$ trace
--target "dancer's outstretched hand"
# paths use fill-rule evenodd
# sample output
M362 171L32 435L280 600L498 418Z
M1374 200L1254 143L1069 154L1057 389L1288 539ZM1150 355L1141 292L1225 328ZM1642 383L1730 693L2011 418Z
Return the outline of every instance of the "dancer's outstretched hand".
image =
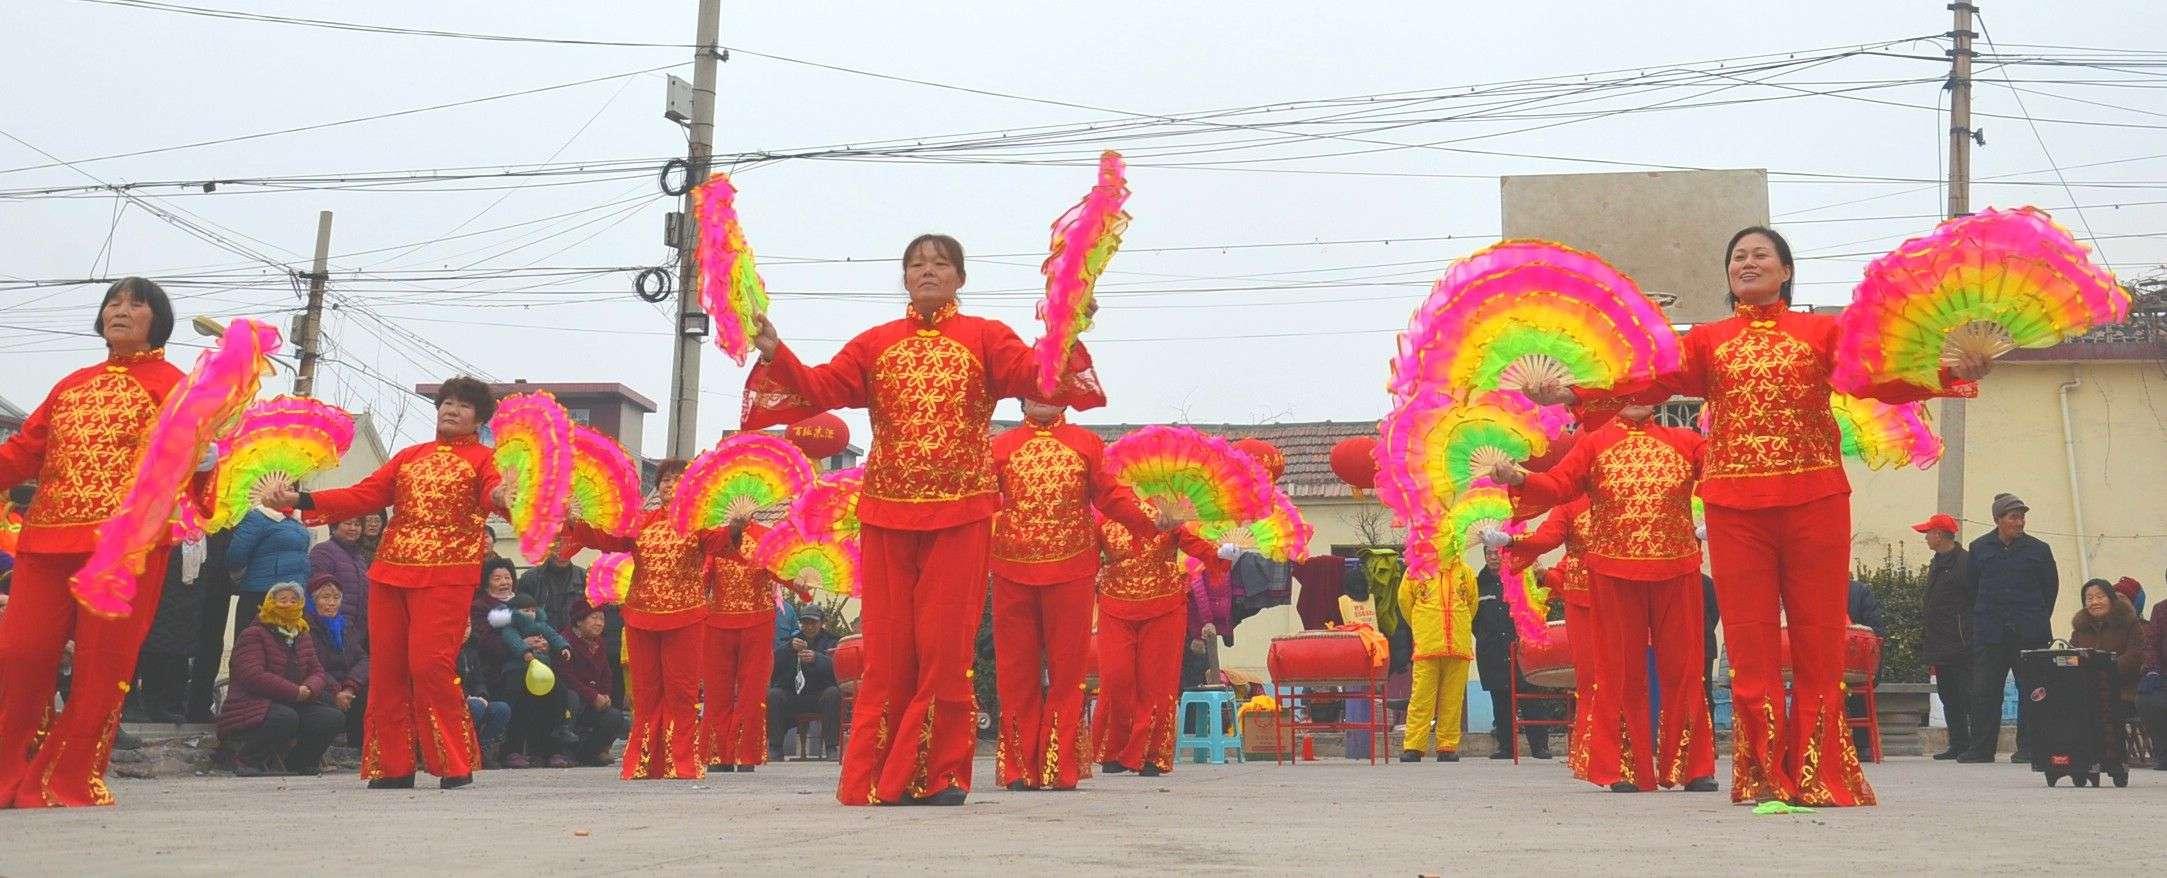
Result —
M754 346L763 358L772 356L781 343L780 335L764 312L755 318L757 332L752 340Z

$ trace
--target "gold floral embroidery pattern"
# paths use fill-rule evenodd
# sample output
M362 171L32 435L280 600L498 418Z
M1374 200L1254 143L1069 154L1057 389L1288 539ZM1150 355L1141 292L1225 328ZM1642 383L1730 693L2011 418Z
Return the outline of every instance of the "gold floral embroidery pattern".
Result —
M27 526L58 527L88 525L103 521L118 505L133 480L145 435L159 405L133 376L116 367L108 367L102 374L63 392L55 399L50 425L50 442L39 476L40 487L26 514Z
M1041 431L1016 449L1004 462L1002 485L1007 502L995 526L993 555L1001 560L1028 563L1059 561L1075 557L1093 548L1092 518L1087 504L1086 461L1073 449L1049 432Z
M387 530L378 558L388 563L414 567L436 567L478 564L487 549L486 513L479 501L482 477L475 467L448 446L438 445L433 451L402 466L396 474L393 505L397 512Z
M1740 334L1715 349L1709 404L1715 406L1704 477L1710 480L1785 474L1840 467L1840 438L1829 403L1826 370L1811 345L1777 329L1773 321L1753 321Z
M941 501L988 494L995 490L987 428L994 402L987 389L983 366L966 346L934 330L923 330L890 346L875 359L871 372L870 417L875 441L866 461L865 495L900 502Z
M1571 592L1588 593L1589 582L1585 566L1581 560L1586 549L1587 536L1593 532L1591 509L1584 508L1576 514L1568 526L1564 542L1566 553L1559 565L1564 591Z
M1179 594L1184 584L1178 554L1170 534L1154 533L1130 553L1103 568L1099 582L1099 593L1110 598L1132 601L1149 601ZM1125 526L1110 521L1104 523L1104 531L1117 552L1135 541Z
M632 584L625 599L625 608L638 612L657 614L676 613L701 606L705 599L702 586L702 555L697 537L680 534L665 516L657 516L635 536L636 562Z
M1691 463L1675 447L1637 429L1596 456L1589 511L1607 525L1591 532L1589 550L1603 557L1625 560L1669 560L1698 556L1699 549L1693 533L1691 500L1694 483Z
M713 566L712 592L709 602L710 612L717 614L739 614L757 612L772 606L766 573L756 565L750 564L725 556L715 558ZM743 557L750 557L755 543L749 533L740 538L740 552Z

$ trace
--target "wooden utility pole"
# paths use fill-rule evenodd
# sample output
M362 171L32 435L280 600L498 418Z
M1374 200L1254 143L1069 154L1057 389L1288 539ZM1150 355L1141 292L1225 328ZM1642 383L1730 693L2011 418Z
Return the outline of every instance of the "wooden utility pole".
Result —
M327 280L328 260L333 213L327 210L319 212L319 218L306 308L296 334L299 353L299 363L293 386L294 396L312 397L316 366L320 358L322 312Z
M1978 7L1968 0L1955 0L1946 6L1954 14L1949 85L1951 106L1948 142L1947 215L1952 218L1969 215L1969 188L1971 177L1971 151L1976 133L1971 130L1973 16ZM1947 398L1941 404L1941 427L1945 452L1938 466L1937 509L1960 518L1965 510L1966 403L1962 398Z
M689 127L687 188L680 227L678 300L668 453L671 458L688 459L697 452L697 424L701 351L708 332L708 318L697 299L699 275L696 260L697 223L692 188L706 179L711 161L717 60L719 56L719 0L700 0L697 19L692 116Z

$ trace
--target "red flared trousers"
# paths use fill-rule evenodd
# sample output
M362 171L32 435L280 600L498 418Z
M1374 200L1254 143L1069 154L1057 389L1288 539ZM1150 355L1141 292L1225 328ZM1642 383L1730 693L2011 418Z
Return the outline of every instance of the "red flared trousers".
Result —
M1000 714L997 780L1003 787L1021 780L1032 788L1073 789L1081 777L1088 777L1091 754L1085 751L1087 728L1082 716L1085 700L1085 666L1089 647L1095 576L1049 585L1021 584L996 576L993 583L993 619Z
M738 628L705 627L705 668L702 724L705 732L706 762L709 766L763 764L767 757L767 695L774 662L774 626L771 622Z
M1731 667L1734 714L1734 802L1775 797L1797 805L1870 805L1876 803L1846 728L1842 692L1851 516L1848 494L1840 494L1793 506L1746 510L1707 505L1708 543ZM1786 623L1789 629L1794 661L1793 701L1786 713L1778 631Z
M1623 732L1618 776L1606 779L1591 772L1590 781L1606 786L1620 779L1646 790L1680 786L1691 780L1714 776L1713 728L1702 693L1705 674L1702 627L1704 623L1701 585L1698 573L1652 582L1614 578L1590 571L1596 618L1603 629L1604 673L1610 684L1599 704L1610 717L1597 717L1593 729ZM1660 727L1652 729L1646 651L1653 644L1662 700Z
M369 701L365 717L360 776L369 780L410 776L416 772L416 750L420 751L422 768L439 777L470 776L481 763L479 743L457 670L457 659L469 620L473 589L464 585L406 588L375 583L371 591L368 620L371 654Z
M976 744L976 704L972 678L977 622L985 605L992 521L984 519L940 530L909 531L864 524L861 529L861 625L866 664L857 694L838 789L838 800L845 805L896 803L958 789L968 793Z
M705 776L706 763L702 756L702 735L698 711L706 627L698 621L664 630L627 627L622 631L630 665L628 669L632 717L621 773L622 779L697 779Z
M128 618L104 619L81 609L69 591L68 580L88 561L88 554L25 553L17 556L8 608L0 623L0 807L51 807L113 804L114 799L103 781L140 646L155 615L171 551L151 551ZM52 713L63 646L72 639L75 644L70 692L64 710L55 718Z
M1143 620L1128 620L1101 613L1098 638L1103 714L1099 730L1098 762L1115 762L1133 771L1152 766L1162 773L1171 772L1185 617L1176 610Z
M1575 672L1575 712L1568 744L1567 760L1574 776L1604 786L1617 782L1620 774L1620 748L1622 733L1615 723L1598 721L1598 717L1610 717L1615 714L1602 703L1616 683L1605 678L1607 660L1603 646L1604 636L1593 604L1576 603L1567 598L1565 618Z

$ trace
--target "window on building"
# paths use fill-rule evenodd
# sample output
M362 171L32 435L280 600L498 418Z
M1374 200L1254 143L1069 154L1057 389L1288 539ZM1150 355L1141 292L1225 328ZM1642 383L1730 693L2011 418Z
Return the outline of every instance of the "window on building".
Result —
M1697 431L1701 430L1700 419L1705 402L1697 399L1683 399L1666 403L1657 409L1655 416L1658 423L1670 426Z
M570 418L574 423L592 426L592 421L591 409L586 408L568 408L567 411Z

